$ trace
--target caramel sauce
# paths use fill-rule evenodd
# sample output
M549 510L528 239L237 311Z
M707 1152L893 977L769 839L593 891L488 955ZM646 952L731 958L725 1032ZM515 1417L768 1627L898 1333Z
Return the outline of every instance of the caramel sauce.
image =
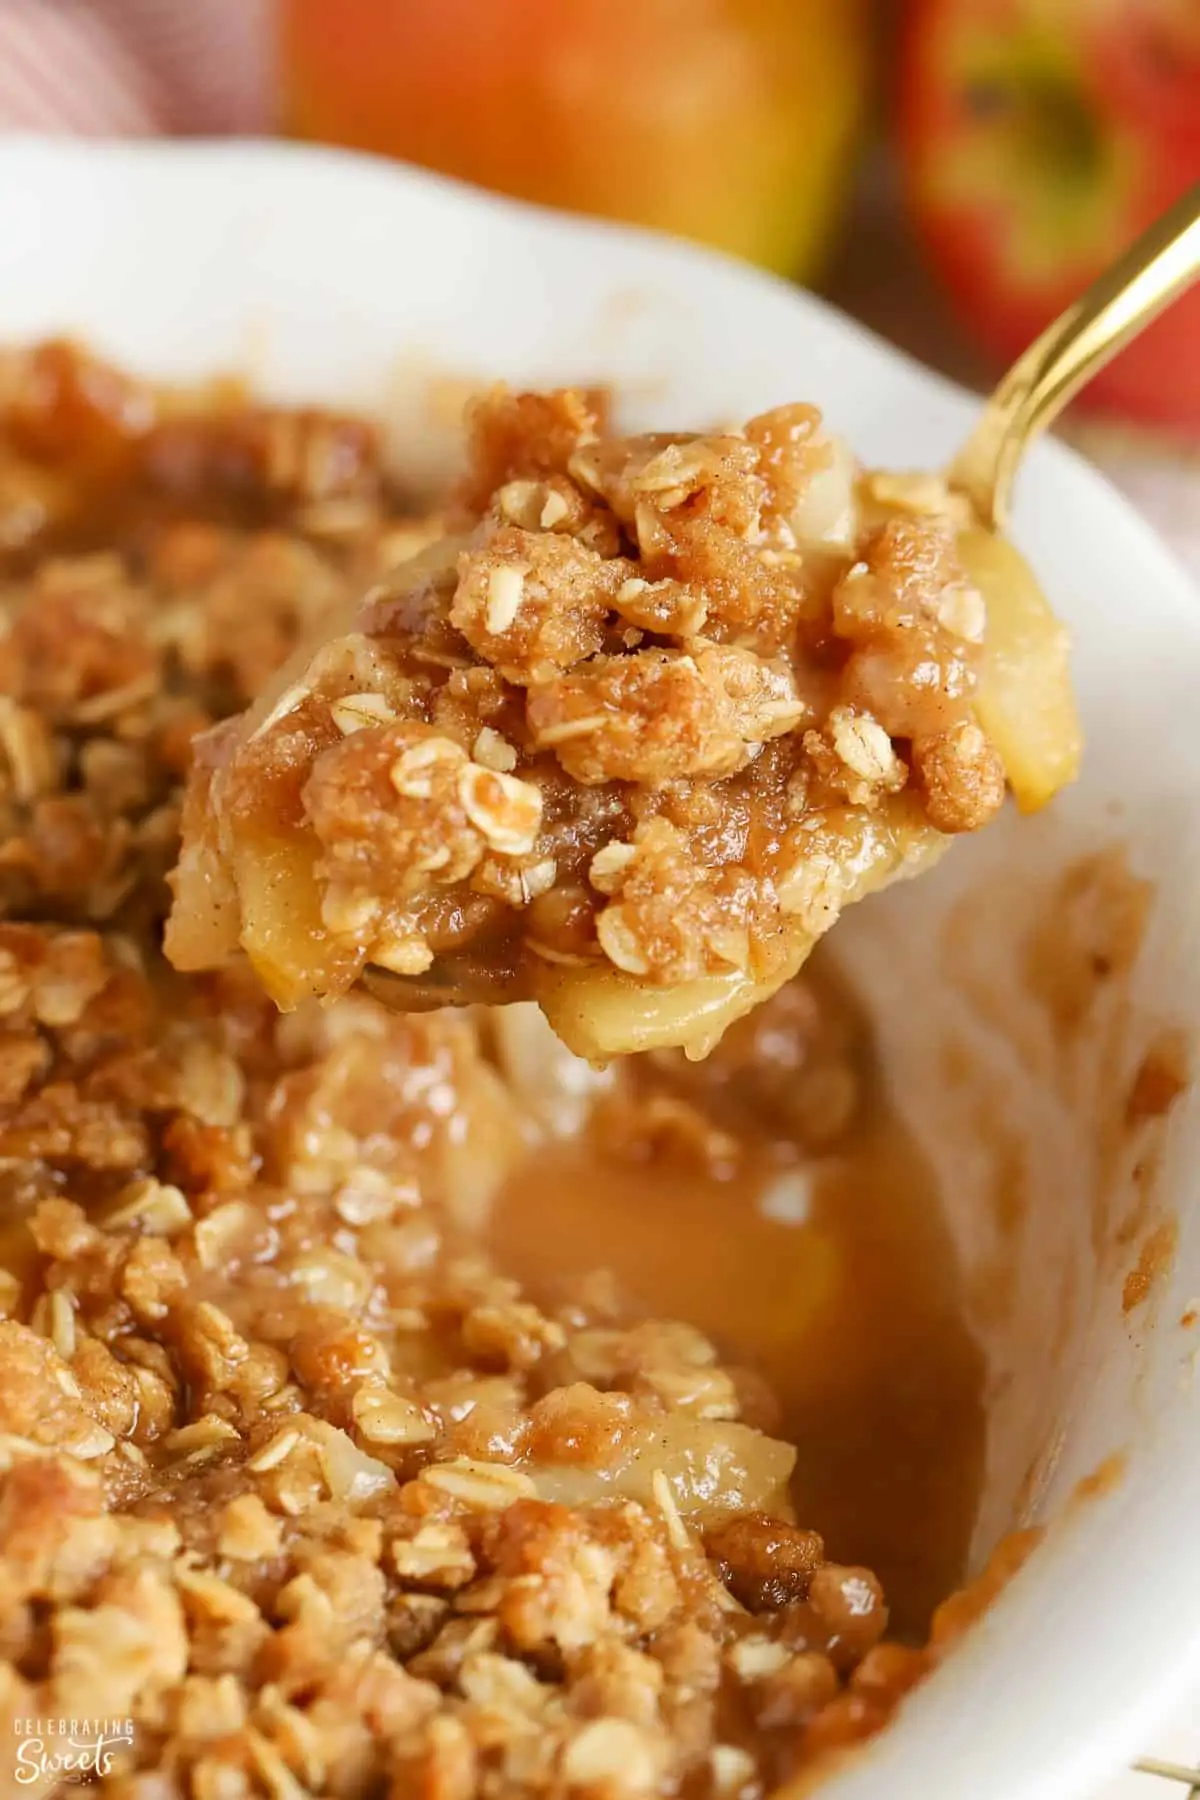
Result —
M611 1271L628 1302L653 1316L685 1319L710 1335L724 1356L764 1376L783 1413L771 1429L799 1447L793 1490L798 1521L822 1533L831 1557L876 1569L890 1601L894 1632L922 1635L934 1608L962 1578L982 1480L985 1435L983 1358L962 1320L958 1272L930 1171L880 1097L872 1094L837 1154L799 1163L745 1122L737 1170L723 1178L682 1168L668 1157L638 1163L595 1136L539 1148L502 1190L490 1230L498 1258L541 1302L560 1301L598 1268Z
M1128 1456L1124 1450L1115 1450L1104 1458L1095 1468L1076 1483L1071 1496L1072 1505L1077 1506L1091 1500L1104 1497L1116 1490L1124 1480L1128 1471Z
M1149 1297L1160 1279L1169 1269L1173 1261L1178 1239L1178 1225L1175 1219L1166 1219L1153 1228L1142 1242L1136 1263L1126 1276L1122 1291L1122 1311L1127 1314L1143 1304Z

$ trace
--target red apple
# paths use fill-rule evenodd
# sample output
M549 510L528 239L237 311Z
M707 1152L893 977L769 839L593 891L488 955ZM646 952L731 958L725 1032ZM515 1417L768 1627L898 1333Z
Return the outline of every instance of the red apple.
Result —
M911 0L902 43L900 133L907 191L917 228L969 331L999 361L1010 360L1160 213L1200 176L1200 0ZM1085 389L1085 403L1140 422L1200 437L1200 288L1193 288Z

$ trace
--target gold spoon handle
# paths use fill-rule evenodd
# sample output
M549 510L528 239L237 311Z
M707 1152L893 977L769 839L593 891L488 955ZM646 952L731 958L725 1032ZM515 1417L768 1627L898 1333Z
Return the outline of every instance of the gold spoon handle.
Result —
M986 404L978 425L950 469L949 482L967 495L984 525L999 530L1006 520L1015 472L1028 444L1049 425L1081 387L1200 274L1200 182L1190 189L1034 341L1008 372Z

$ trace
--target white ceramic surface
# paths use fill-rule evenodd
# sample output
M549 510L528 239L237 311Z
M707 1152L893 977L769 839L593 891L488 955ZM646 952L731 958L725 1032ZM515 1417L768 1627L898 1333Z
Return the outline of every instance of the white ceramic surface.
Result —
M1052 1516L1077 1478L1117 1447L1129 1456L1123 1479L1061 1524L976 1633L885 1736L827 1791L870 1800L1071 1800L1147 1742L1154 1722L1200 1674L1200 1422L1180 1313L1200 1289L1200 1117L1191 1097L1171 1117L1160 1195L1182 1222L1172 1286L1127 1330L1111 1284L1093 1273L1086 1246L1098 1087L1065 1099L1036 1018L983 1023L969 995L1009 993L1019 915L1039 910L1047 881L1077 850L1124 839L1135 867L1158 885L1150 935L1135 976L1119 1058L1131 1069L1154 1022L1200 1023L1200 977L1195 900L1200 864L1200 614L1190 582L1116 493L1065 449L1043 446L1021 485L1015 531L1077 637L1079 685L1090 743L1085 779L1047 818L1006 824L955 851L933 878L870 904L838 930L869 993L888 1059L915 1127L934 1142L955 1194L955 1225L967 1266L985 1266L988 1145L938 1072L946 1045L965 1036L976 1053L976 1098L1000 1097L1023 1164L1035 1222L1019 1244L1018 1296L1027 1349L1008 1320L993 1328L997 1410L981 1539L993 1537L1010 1515L1025 1464L1056 1433L1038 1504ZM369 406L401 419L407 451L425 457L437 430L427 377L438 370L535 382L600 379L617 384L631 422L723 421L790 398L814 399L871 463L937 466L968 428L972 402L804 295L718 258L654 238L523 210L421 175L344 155L267 145L66 147L12 140L0 146L0 339L68 330L139 369L168 377L240 369L273 394ZM980 918L969 981L944 978L943 928L967 909ZM1051 1327L1073 1265L1078 1313L1059 1365L1050 1356Z

